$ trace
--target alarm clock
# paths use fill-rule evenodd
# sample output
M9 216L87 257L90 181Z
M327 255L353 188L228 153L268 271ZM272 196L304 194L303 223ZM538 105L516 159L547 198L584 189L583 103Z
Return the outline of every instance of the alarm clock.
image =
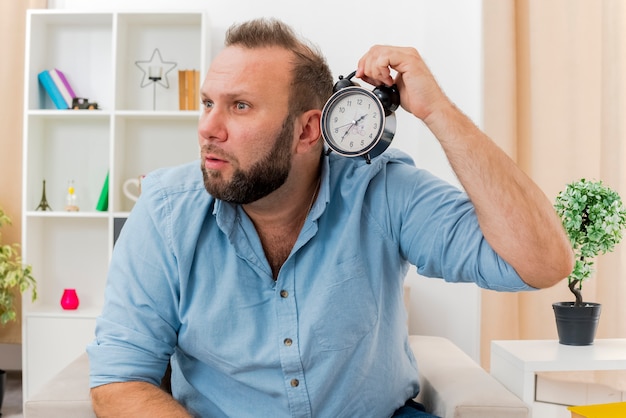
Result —
M339 75L339 81L333 86L333 93L322 109L321 128L323 138L328 147L327 154L333 151L340 155L347 157L364 157L367 163L371 163L371 159L383 153L389 146L395 134L396 124L395 111L400 103L400 96L396 85L390 86L381 85L370 91L351 81L356 71L345 77Z

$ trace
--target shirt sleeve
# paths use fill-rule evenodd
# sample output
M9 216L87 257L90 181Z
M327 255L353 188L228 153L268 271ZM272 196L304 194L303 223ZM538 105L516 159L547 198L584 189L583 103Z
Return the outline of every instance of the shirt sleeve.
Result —
M96 324L96 339L87 348L90 359L90 383L91 387L113 382L128 381L145 381L158 385L163 375L176 343L179 321L177 311L179 290L178 285L177 260L168 242L170 229L167 225L171 215L168 210L167 200L162 197L157 188L151 186L152 180L147 176L142 185L142 195L125 224L115 247L108 274L103 311Z
M518 291L534 289L523 281L512 266L499 256L486 240L479 226L474 207L465 192L425 171L404 163L390 163L385 176L388 203L393 207L392 211L399 214L392 224L398 238L403 255L409 262L417 267L418 273L424 276L442 278L448 282L473 282L483 288L501 291Z

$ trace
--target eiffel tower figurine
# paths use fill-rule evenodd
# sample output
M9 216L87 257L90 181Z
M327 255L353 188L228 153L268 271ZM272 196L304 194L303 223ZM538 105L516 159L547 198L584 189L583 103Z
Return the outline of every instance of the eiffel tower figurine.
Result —
M45 186L46 182L47 181L43 180L43 187L42 196L39 204L35 210L48 211L48 210L52 211L52 209L49 205L47 201L46 195L46 191Z

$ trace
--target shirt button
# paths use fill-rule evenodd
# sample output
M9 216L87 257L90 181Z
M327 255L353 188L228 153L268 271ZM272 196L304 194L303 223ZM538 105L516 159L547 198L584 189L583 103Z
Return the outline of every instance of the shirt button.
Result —
M292 344L292 339L288 338L287 337L284 341L284 345L289 346L293 345Z
M283 298L287 298L289 294L288 291L284 290L281 290L280 292L280 296Z
M290 383L293 388L294 386L294 388L299 386L299 380L297 379L292 379Z

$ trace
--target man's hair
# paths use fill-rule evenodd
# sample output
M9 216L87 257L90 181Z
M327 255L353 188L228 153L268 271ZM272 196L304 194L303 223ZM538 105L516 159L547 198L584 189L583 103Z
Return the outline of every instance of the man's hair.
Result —
M296 115L311 109L321 109L332 93L332 74L324 57L319 50L308 42L298 37L290 26L279 20L273 19L256 19L231 26L226 33L225 46L239 46L251 49L270 47L280 47L292 52L294 56L290 95L289 99L290 113Z

